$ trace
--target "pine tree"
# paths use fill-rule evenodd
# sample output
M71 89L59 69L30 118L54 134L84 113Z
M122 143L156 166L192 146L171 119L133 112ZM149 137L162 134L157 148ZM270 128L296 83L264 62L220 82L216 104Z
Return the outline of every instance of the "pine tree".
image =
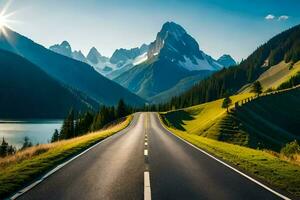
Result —
M262 92L262 87L260 82L258 81L256 81L252 84L252 88L251 92L253 92L257 94L259 96Z
M232 102L231 98L229 97L231 96L226 96L223 101L222 106L222 108L226 108L227 110L227 114L229 112L228 109Z
M2 142L0 146L0 157L4 157L7 156L7 152L8 144L5 140L3 136Z
M22 150L24 150L28 148L33 146L29 138L27 137L28 136L24 137L24 140L23 145L21 149Z
M6 156L15 154L16 150L16 148L11 145L9 145L5 140L3 136L2 142L0 146L0 157L4 157Z
M127 111L125 101L124 103L123 99L120 99L119 103L118 101L117 112L117 118L121 118L126 116L127 115Z
M56 128L53 134L51 139L51 143L55 142L59 140L59 133L57 129Z
M64 121L61 129L60 135L60 139L68 139L74 137L75 137L75 126L74 122L75 118L74 111L75 110L71 109L68 115Z

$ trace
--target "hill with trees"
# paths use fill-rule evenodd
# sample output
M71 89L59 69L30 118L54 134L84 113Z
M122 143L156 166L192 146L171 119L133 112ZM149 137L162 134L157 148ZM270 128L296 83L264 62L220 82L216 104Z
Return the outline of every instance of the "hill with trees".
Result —
M22 57L6 51L0 50L0 118L8 118L12 119L19 118L64 118L72 106L75 109L84 111L90 109L94 109L98 107L98 103L77 91L63 85L51 77L35 65Z
M233 94L239 91L242 87L255 81L262 73L283 61L292 65L293 65L300 60L300 24L277 35L261 46L255 51L245 60L244 60L238 65L224 69L201 81L196 85L181 95L173 97L171 101L163 106L166 111L174 106L177 108L187 107L201 103L218 99L224 97L226 93Z
M197 135L220 141L246 146L253 148L270 149L278 152L284 145L295 140L300 141L299 127L300 115L300 107L298 106L300 102L300 87L290 89L272 94L259 96L251 94L242 94L229 97L187 108L168 112L162 114L165 121L168 126L173 128L186 134Z
M33 63L49 75L67 86L75 89L85 94L94 99L99 103L109 105L116 105L120 99L123 99L131 105L142 105L146 102L143 99L132 93L116 83L104 77L100 74L90 65L56 53L15 32L7 28L3 27L4 31L0 31L0 49L12 52L21 56Z

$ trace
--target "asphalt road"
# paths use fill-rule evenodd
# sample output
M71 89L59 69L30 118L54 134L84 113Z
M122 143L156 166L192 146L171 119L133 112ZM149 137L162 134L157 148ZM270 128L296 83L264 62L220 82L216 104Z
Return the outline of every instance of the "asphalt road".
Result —
M152 199L231 199L280 199L267 190L244 177L182 141L164 129L160 123L157 114L153 113L142 113L135 115L133 121L129 127L104 141L89 151L68 164L26 193L18 199L53 199L58 200L62 199L66 200L71 199L106 199L110 200L119 199L144 199L144 172L148 170L150 175L151 195Z

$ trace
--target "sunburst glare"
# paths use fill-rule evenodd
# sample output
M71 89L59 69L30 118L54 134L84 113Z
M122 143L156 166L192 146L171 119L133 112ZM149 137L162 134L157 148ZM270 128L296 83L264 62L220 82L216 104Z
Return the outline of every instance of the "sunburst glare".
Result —
M14 22L18 22L17 21L13 19L13 15L14 16L16 12L15 11L11 12L9 12L9 9L8 11L10 5L12 1L7 1L5 5L1 8L0 6L0 30L3 32L5 32L5 27L10 28L11 24L16 23Z

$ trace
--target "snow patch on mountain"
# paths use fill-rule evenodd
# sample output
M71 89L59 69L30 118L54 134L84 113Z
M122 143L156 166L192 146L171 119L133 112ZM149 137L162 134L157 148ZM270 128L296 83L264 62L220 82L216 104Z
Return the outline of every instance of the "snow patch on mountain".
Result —
M146 61L148 59L147 52L146 52L141 55L135 58L133 62L133 65L137 65L142 63Z
M179 60L179 65L184 68L190 71L194 71L207 70L213 71L217 70L216 67L212 66L211 62L210 64L207 59L200 59L194 56L191 58L184 55L184 62L180 61Z

